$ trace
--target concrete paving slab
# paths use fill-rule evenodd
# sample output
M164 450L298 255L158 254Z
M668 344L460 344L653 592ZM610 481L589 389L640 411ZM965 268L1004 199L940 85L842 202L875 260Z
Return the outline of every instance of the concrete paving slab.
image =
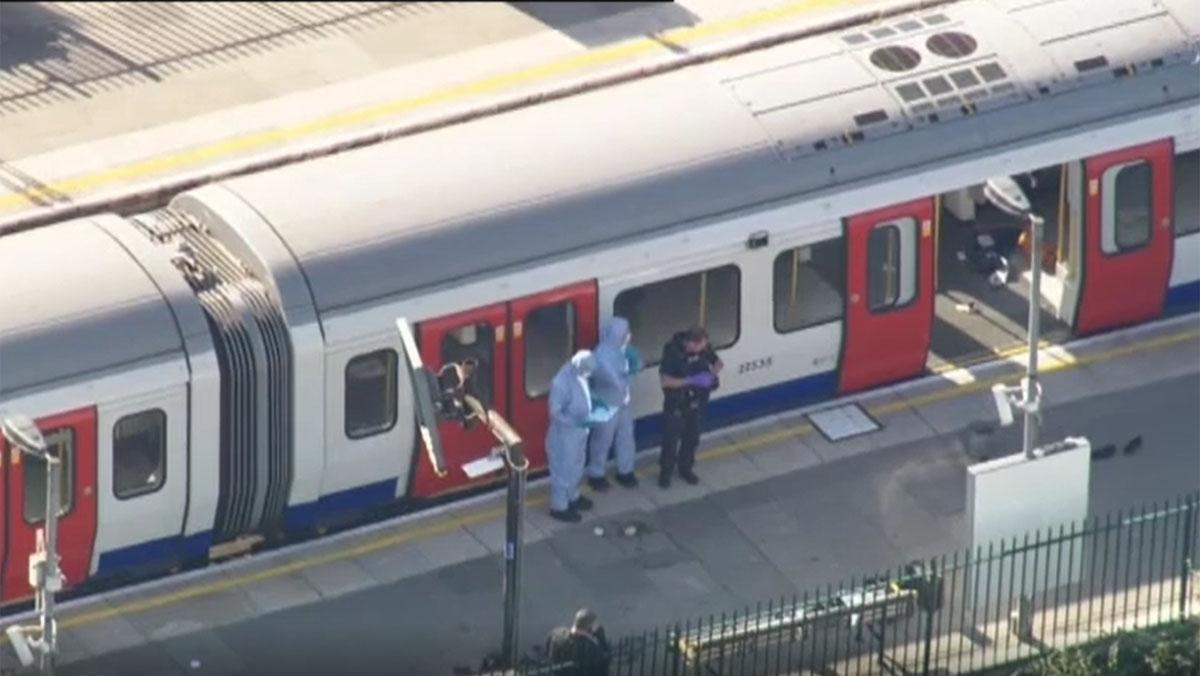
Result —
M802 438L794 437L784 443L746 453L746 457L763 471L766 476L777 476L804 469L817 465L821 460L814 450Z
M359 557L358 561L369 574L379 583L389 583L405 578L421 574L438 567L439 563L425 556L410 542L397 546L375 551Z
M422 555L432 560L451 565L488 554L488 550L473 536L461 528L457 528L449 532L436 535L415 541L413 544Z
M265 579L246 589L246 597L257 610L257 614L269 613L316 601L322 597L321 593L309 583L305 577L297 574L288 574Z
M246 666L233 649L225 643L217 632L209 630L172 638L162 641L162 648L179 666L193 673L217 676L235 676L245 673Z
M353 559L344 559L330 562L301 570L299 574L310 586L318 591L323 598L331 598L369 587L374 585L374 579L362 565Z
M702 483L715 493L731 488L742 486L758 482L768 477L767 473L759 466L750 461L748 454L736 452L718 458L706 461L697 471Z
M244 588L236 588L218 591L198 596L183 604L158 607L130 614L127 619L150 640L159 641L192 632L230 624L255 616L254 606L246 597Z
M94 622L66 627L82 644L86 652L96 655L107 654L143 644L149 640L146 633L132 623L128 617L113 615L100 622Z

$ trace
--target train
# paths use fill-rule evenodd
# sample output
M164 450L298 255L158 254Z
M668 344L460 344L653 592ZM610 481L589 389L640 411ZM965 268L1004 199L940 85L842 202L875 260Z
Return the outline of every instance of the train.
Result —
M657 356L672 332L700 322L726 365L706 423L713 428L926 375L942 211L994 177L1052 167L1061 179L1057 218L1046 218L1058 255L1046 276L1041 301L1076 335L1093 334L1200 307L1200 186L1200 6L1191 0L966 0L829 32L319 159L205 185L174 196L164 208L128 216L106 213L0 237L0 411L32 417L64 461L58 545L67 584L78 591L207 564L214 559L477 493L501 481L494 475L472 480L461 469L494 445L486 430L446 424L440 429L449 472L438 477L421 445L396 319L411 321L426 365L477 359L476 390L522 434L533 470L545 468L546 395L553 373L574 351L594 345L598 323L615 314L627 318L647 365L634 384L638 448L653 449L661 430ZM9 605L30 597L26 562L45 512L45 467L1 441L0 600Z

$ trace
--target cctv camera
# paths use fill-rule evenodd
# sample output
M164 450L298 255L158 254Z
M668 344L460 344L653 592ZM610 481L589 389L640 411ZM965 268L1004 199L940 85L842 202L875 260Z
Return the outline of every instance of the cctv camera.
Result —
M6 633L21 665L27 667L32 665L34 661L34 657L22 627L16 625L12 625L6 629Z
M1014 418L1010 403L1006 386L1002 384L997 384L992 387L992 392L997 410L1001 426L1007 427L1014 423Z

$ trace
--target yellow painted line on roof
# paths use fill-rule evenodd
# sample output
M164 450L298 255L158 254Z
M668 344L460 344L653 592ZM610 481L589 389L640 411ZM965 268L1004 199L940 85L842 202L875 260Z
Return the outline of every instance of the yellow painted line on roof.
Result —
M452 102L473 96L492 93L519 85L529 84L655 51L670 51L672 46L683 46L705 39L727 35L772 24L829 6L863 4L869 0L803 0L779 7L752 12L732 18L668 30L650 37L641 38L591 50L530 67L443 88L420 96L398 99L353 110L332 114L295 125L245 134L202 145L52 182L20 192L0 196L0 213L35 205L35 198L50 194L70 195L134 179L142 179L220 159L226 159L238 153L294 141L373 122L433 105Z
M307 558L289 561L255 572L196 584L177 590L109 607L69 615L60 621L60 625L68 628L94 623L115 617L149 610L249 585L318 566L354 558L402 544L438 535L503 517L505 512L502 505L442 518L431 523L418 525L346 548ZM1061 345L1042 352L1048 361L1041 370L1043 374L1069 370L1112 360L1122 356L1164 348L1200 338L1200 329L1191 329L1112 348L1080 357L1072 355ZM949 387L884 404L868 407L869 414L877 417L967 395L990 388L995 383L1010 381L1014 374L965 384L946 383ZM752 452L782 440L804 436L813 430L809 423L800 423L708 449L698 454L698 460L709 461L741 452ZM545 491L527 497L526 506L539 507L547 503ZM656 470L652 467L643 467L637 473L645 478ZM0 635L0 645L8 640Z

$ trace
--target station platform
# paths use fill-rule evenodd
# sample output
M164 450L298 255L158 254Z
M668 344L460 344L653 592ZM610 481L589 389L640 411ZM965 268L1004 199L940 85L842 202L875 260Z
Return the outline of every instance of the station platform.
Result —
M412 120L423 120L631 67L676 61L697 50L906 4L903 0L684 0L672 3L461 3L439 2L373 3L5 3L0 11L0 232L13 217L136 187L213 166Z
M965 547L966 466L1019 450L1021 425L996 429L991 384L1019 380L1026 354L1009 358L925 378L869 394L769 418L704 436L694 488L677 480L666 492L654 484L656 453L640 457L640 487L590 494L596 505L581 524L564 525L547 517L545 479L530 483L527 505L522 644L531 648L582 605L596 609L611 638L682 619L723 612ZM504 502L502 490L462 503L125 589L65 603L60 616L62 656L59 673L95 676L126 674L445 674L473 667L500 642ZM1200 429L1194 423L1200 400L1200 317L1189 315L1045 349L1041 353L1046 404L1043 441L1084 434L1096 448L1111 444L1124 449L1136 435L1140 451L1093 461L1089 512L1099 514L1200 489ZM836 442L813 425L822 411L855 404L878 429ZM3 647L3 664L15 664L10 647Z

